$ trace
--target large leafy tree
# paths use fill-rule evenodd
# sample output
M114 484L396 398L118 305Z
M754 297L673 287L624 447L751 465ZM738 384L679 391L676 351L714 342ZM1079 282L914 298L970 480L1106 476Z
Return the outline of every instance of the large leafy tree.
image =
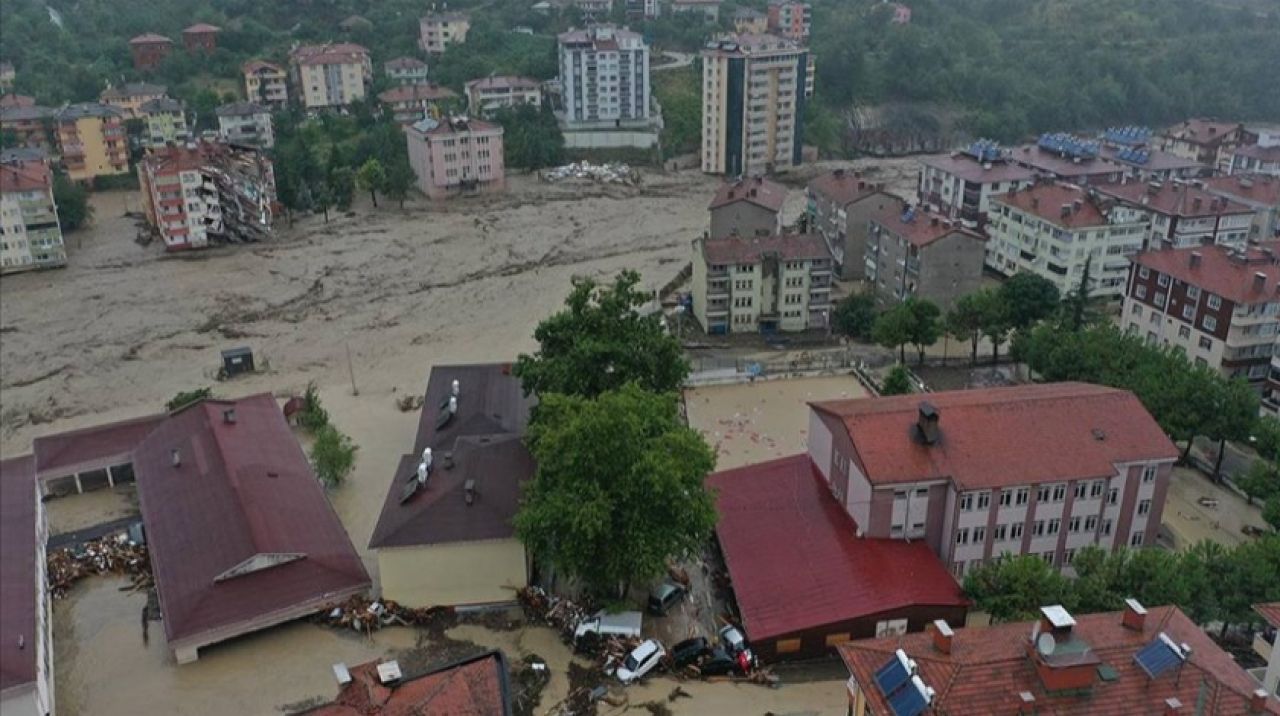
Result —
M623 271L611 285L601 285L589 278L575 278L565 309L541 322L533 332L540 348L533 355L519 355L515 370L526 393L559 393L592 397L634 382L644 389L663 393L677 390L690 370L678 342L664 330L659 313L644 314L639 310L652 300L650 294L638 290L639 276L635 271Z
M836 306L833 316L833 327L838 334L853 338L864 339L870 338L876 317L875 298L871 293L853 293L841 300Z
M903 304L910 319L909 325L910 341L916 348L918 355L918 365L923 365L926 347L933 345L942 335L941 311L938 306L929 300L913 297L908 298Z
M1070 585L1057 569L1047 563L1037 555L1026 554L995 559L971 571L965 576L964 589L978 608L989 613L994 621L1015 621L1033 618L1041 606L1067 603Z
M897 349L899 353L899 363L905 363L905 347L912 339L913 317L904 304L898 304L876 318L871 335L875 343L889 349Z
M1024 330L1041 321L1055 314L1058 309L1060 293L1056 285L1038 274L1026 272L1020 272L1015 274L999 287L998 294L1005 307L1009 327L1015 330Z
M58 209L58 217L61 228L65 231L73 230L87 223L93 217L93 206L89 203L87 190L82 186L72 182L64 174L58 174L54 177L53 186L54 199Z
M655 394L631 384L592 398L551 394L543 395L527 440L537 462L537 473L528 486L515 521L518 535L532 554L600 594L624 593L631 582L660 576L667 558L683 556L700 548L715 525L714 499L704 486L704 477L714 466L714 454L699 434L679 422L675 393Z
M377 208L377 191L385 191L387 180L386 170L382 162L375 158L370 158L363 163L355 175L356 183L361 189L370 193L373 206Z
M945 315L944 322L948 333L958 339L970 341L971 349L971 365L977 364L978 347L989 306L995 303L995 294L990 288L964 295L957 300L954 307Z

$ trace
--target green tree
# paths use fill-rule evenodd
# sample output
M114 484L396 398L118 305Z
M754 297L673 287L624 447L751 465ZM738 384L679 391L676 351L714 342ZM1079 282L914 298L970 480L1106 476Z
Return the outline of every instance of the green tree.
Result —
M212 393L211 388L206 387L180 392L166 403L166 410L170 412L183 408L192 403L212 397Z
M865 339L870 337L876 320L875 305L875 297L869 293L854 293L844 298L837 304L833 316L833 326L836 332L842 335L859 339Z
M1218 451L1213 470L1213 478L1219 481L1227 441L1247 441L1257 423L1259 408L1259 395L1242 379L1227 379L1215 374L1214 379L1201 386L1201 390L1209 394L1211 403L1204 430L1207 437L1218 442Z
M330 173L328 183L332 192L336 207L342 211L350 210L355 190L355 174L350 167L342 166L333 169Z
M370 193L373 206L377 208L377 192L385 189L387 178L386 171L382 163L377 158L370 158L363 163L355 175L356 183L361 189Z
M303 405L299 415L299 424L308 431L316 434L330 424L327 410L323 407L317 390L313 382L309 382L306 387L303 398Z
M990 613L994 622L1016 621L1034 618L1041 606L1068 603L1070 584L1055 568L1036 555L1026 554L1018 556L1006 556L988 562L969 572L964 578L964 591L975 603L976 608Z
M979 299L982 310L981 332L990 340L992 349L992 364L998 364L1000 346L1007 339L1012 326L1007 305L1000 294L995 291L979 291Z
M630 582L656 577L664 572L666 560L698 551L710 535L715 523L714 499L704 486L704 478L714 465L714 454L697 432L680 423L675 393L651 394L633 383L591 398L543 393L527 439L537 463L537 473L527 487L515 522L517 534L532 554L599 594L624 595Z
M1274 494L1263 504L1262 515L1263 519L1271 526L1273 530L1280 532L1280 494Z
M335 487L341 484L351 471L354 465L357 446L353 444L349 437L343 434L331 425L326 424L317 432L310 454L312 464L318 478L328 487Z
M1101 314L1094 299L1090 294L1092 287L1092 254L1086 258L1081 278L1076 288L1063 299L1064 318L1064 325L1072 331L1079 331L1085 326L1096 322L1101 318Z
M880 395L885 396L909 394L913 392L912 382L905 366L898 364L892 367L886 376L884 381L880 389Z
M1273 463L1262 458L1253 462L1244 474L1236 476L1234 481L1237 487L1246 493L1250 506L1256 500L1260 503L1265 504L1269 498L1280 493L1280 469Z
M396 161L391 164L387 174L385 193L387 197L397 202L399 207L403 210L405 201L416 179L412 168L407 161Z
M333 199L332 192L327 183L321 182L309 188L313 209L321 211L323 215L324 222L327 224L329 220L329 211L333 205Z
M916 347L918 355L918 365L923 365L926 347L933 345L941 336L942 326L940 318L941 312L938 306L929 300L911 296L903 304L910 318L910 342Z
M978 348L986 315L985 303L993 293L990 289L985 289L986 293L979 292L962 296L957 300L954 307L945 315L944 322L947 332L958 339L970 341L971 350L971 365L977 365Z
M1212 540L1203 540L1192 545L1187 551L1183 552L1179 570L1186 582L1187 592L1186 601L1180 604L1191 619L1202 626L1211 622L1223 620L1224 614L1221 593L1228 582L1230 570L1229 549Z
M905 345L912 340L914 319L909 310L904 304L898 304L876 318L872 331L872 338L875 343L889 349L897 349L899 353L899 364L905 364Z
M89 203L87 190L82 186L71 181L64 175L60 173L54 176L53 186L54 200L57 207L60 227L65 231L71 231L89 222L93 215L93 206Z
M635 271L623 271L609 285L603 286L588 278L574 278L565 309L542 321L533 332L540 348L532 355L520 354L514 370L527 394L561 393L591 397L633 382L648 390L663 393L677 390L689 372L689 366L676 339L668 334L663 327L660 312L643 313L639 310L651 301L651 295L636 289L640 277Z
M494 115L493 119L503 126L504 161L508 166L523 169L534 169L561 164L564 160L564 139L558 122L550 109L521 104L515 107L499 109Z
M1005 307L1005 312L1009 327L1014 330L1024 330L1036 323L1052 316L1057 311L1060 298L1059 290L1052 282L1037 274L1026 272L1020 272L1013 275L999 287L998 294Z

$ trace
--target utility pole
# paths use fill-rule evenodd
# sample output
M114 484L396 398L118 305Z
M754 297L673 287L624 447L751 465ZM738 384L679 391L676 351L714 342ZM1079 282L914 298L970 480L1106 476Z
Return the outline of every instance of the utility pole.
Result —
M357 396L359 395L354 375L354 370L350 348L349 339L345 344L352 390L352 395Z

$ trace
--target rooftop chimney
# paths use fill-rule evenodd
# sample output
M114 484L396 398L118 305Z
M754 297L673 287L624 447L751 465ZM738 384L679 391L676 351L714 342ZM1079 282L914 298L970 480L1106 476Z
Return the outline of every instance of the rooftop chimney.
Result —
M845 174L845 168L836 168L833 173L835 177L843 177Z
M1267 274L1263 272L1255 272L1253 282L1253 290L1258 291L1264 290L1267 278Z
M935 227L938 226L939 222L939 218L937 216L933 216L930 220L930 224Z
M1197 251L1192 251L1189 256L1189 266L1194 268L1200 266L1202 261L1202 256L1201 252Z
M939 426L940 414L938 409L928 401L921 401L918 406L918 415L917 428L922 441L926 444L935 444L939 438Z
M950 654L952 650L953 631L944 619L938 619L933 622L931 630L933 646L941 653L946 654Z
M467 479L464 483L464 495L465 503L469 506L474 504L476 494L475 485L475 479Z
M1069 217L1072 212L1072 204L1068 203L1063 203L1060 208L1060 213L1061 217Z
M1200 211L1202 204L1202 199L1199 197L1194 197L1192 204L1193 211Z
M222 411L224 423L229 424L236 424L236 413L234 408L229 408Z
M1125 600L1125 609L1122 616L1122 625L1126 628L1142 632L1144 628L1147 611L1143 605L1134 598L1129 598Z
M176 468L181 466L181 454L179 449L175 448L171 450L171 460L172 466Z
M1250 694L1249 703L1250 713L1257 714L1263 713L1266 707L1266 703L1268 696L1265 689L1260 688L1255 690Z
M1179 699L1174 697L1166 698L1163 712L1164 716L1175 716L1181 712L1182 704Z

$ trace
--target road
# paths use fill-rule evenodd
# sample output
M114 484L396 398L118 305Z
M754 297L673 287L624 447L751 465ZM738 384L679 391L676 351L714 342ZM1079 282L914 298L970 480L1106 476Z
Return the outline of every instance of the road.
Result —
M662 56L666 58L670 58L671 61L663 64L650 66L651 72L658 72L671 70L686 67L692 64L694 56L692 53L687 53L672 51L662 51Z

